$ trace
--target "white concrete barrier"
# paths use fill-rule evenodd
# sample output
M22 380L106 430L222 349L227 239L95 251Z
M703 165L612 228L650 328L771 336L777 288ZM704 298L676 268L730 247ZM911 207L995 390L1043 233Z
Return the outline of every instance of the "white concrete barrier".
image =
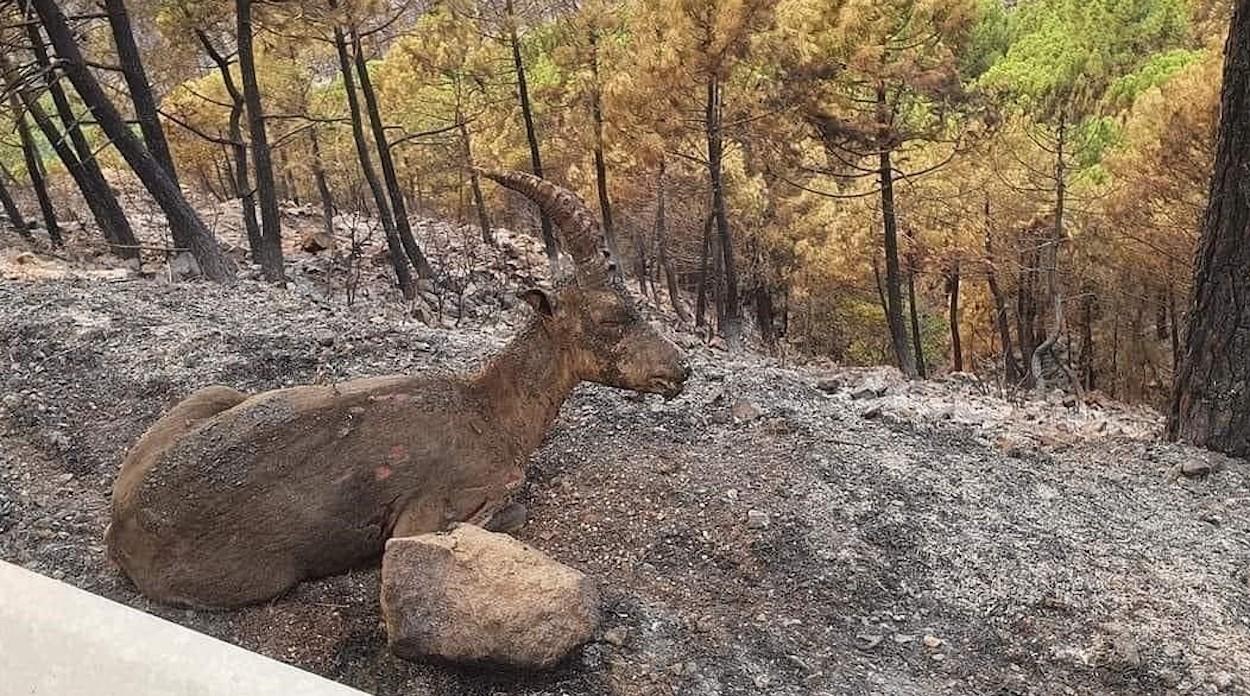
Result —
M48 696L362 696L361 692L262 656L145 613L0 561L0 695Z

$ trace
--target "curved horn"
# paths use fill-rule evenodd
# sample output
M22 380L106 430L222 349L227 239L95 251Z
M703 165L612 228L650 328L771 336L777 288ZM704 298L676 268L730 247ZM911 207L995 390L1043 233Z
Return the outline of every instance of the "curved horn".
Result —
M489 170L474 168L479 174L495 181L505 187L518 192L535 203L559 226L565 246L574 260L580 272L597 272L606 271L608 254L604 241L604 236L598 221L585 204L575 193L536 176L522 172Z

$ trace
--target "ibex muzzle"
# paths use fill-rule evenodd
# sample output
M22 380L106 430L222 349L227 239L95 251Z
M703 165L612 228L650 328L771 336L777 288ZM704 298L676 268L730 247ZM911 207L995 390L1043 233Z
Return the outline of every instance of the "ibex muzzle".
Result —
M581 380L675 397L690 374L676 347L642 319L624 289L614 281L597 222L575 195L534 177L510 172L483 173L537 202L560 226L566 247L578 265L575 278L561 283L553 293L530 289L521 295L536 310L532 323L476 375L469 377L390 376L357 380L330 386L305 386L247 395L221 385L197 391L157 421L129 451L113 490L111 524L105 534L110 554L144 594L160 602L201 607L230 607L271 599L302 580L338 573L377 560L387 538L437 530L462 521L487 526L524 480L527 457L540 443L569 393Z

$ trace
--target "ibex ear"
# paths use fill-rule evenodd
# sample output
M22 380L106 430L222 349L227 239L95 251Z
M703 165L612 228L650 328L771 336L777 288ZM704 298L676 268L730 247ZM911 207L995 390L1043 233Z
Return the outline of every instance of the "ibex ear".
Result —
M543 317L548 318L553 317L553 306L550 298L547 293L540 289L533 288L520 293L519 297L528 304Z

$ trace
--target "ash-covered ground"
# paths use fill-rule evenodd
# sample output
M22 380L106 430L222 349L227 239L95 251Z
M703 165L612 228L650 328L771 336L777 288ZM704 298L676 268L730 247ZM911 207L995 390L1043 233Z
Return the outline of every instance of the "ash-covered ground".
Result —
M193 282L169 284L165 268L148 277L92 258L57 259L4 236L0 269L0 558L370 692L380 694L1129 694L1250 693L1250 477L1245 463L1157 441L1158 415L1108 402L1078 406L1061 398L1006 400L986 383L961 375L909 385L890 371L787 366L748 351L729 354L680 333L696 371L683 396L668 402L588 385L577 389L533 463L522 495L531 515L518 537L599 580L607 603L602 638L549 675L497 674L407 663L387 654L379 613L376 569L306 584L275 602L241 611L212 613L172 609L148 603L106 560L102 539L110 487L125 450L160 413L200 386L219 383L247 390L422 370L468 369L505 342L528 315L510 296L539 251L517 238L465 265L452 301L404 305L385 287L385 267L364 256L360 298L349 308L342 297L342 260L290 251L291 286L284 291L249 279L232 288ZM448 240L472 236L431 224L421 231L442 230Z

